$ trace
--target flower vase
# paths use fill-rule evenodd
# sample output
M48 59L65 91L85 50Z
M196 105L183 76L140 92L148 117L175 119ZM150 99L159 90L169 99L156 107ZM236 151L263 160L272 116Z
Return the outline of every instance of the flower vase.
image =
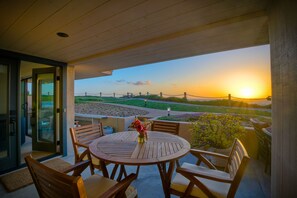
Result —
M138 135L138 143L145 143L146 141L146 139L144 135Z

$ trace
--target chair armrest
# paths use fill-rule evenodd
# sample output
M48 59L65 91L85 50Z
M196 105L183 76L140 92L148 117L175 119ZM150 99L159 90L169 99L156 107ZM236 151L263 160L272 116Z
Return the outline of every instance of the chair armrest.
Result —
M84 150L84 152L80 154L76 162L84 161L83 160L86 155L90 161L92 159L90 153L89 148L86 148L86 150Z
M76 142L74 144L81 147L88 148L88 146L87 145Z
M201 150L196 149L192 149L190 150L191 154L192 154L198 158L198 160L196 164L198 165L202 162L210 168L213 169L217 169L214 164L211 163L204 155L212 156L221 158L226 160L230 157L229 156L217 153Z
M74 171L72 175L73 176L80 176L80 175L90 164L90 160L85 160L70 166L66 168L61 172L66 173L68 173L72 171Z
M194 156L198 157L200 153L201 154L209 155L225 159L228 159L229 157L229 156L222 154L212 152L208 151L200 150L196 149L192 149L190 150L191 154L196 155Z
M192 177L196 176L220 182L231 183L232 181L232 179L227 177L217 176L216 176L209 174L196 170L184 168L181 167L176 169L176 172L181 174L187 178L190 179Z
M100 198L104 198L113 197L116 195L120 195L115 197L124 197L125 193L126 190L133 180L135 180L137 176L135 175L137 174L132 173L124 179L112 187L110 188L104 193L100 196Z

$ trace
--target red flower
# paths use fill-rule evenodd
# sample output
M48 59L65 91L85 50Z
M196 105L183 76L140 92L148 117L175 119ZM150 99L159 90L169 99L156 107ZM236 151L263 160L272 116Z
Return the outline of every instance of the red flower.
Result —
M147 136L146 131L147 133L147 125L149 124L142 124L141 121L136 118L135 119L131 124L131 127L135 128L141 136Z
M136 130L139 132L142 132L146 129L140 124L136 126Z

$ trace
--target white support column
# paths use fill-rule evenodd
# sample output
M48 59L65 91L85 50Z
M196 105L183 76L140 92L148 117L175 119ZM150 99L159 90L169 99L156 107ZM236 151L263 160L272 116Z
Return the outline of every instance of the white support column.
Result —
M63 69L63 114L64 118L63 119L63 131L64 139L66 136L67 140L67 147L63 150L67 149L67 155L72 154L73 152L73 148L71 139L69 129L70 128L74 126L75 112L74 107L74 89L75 71L73 66L68 66Z

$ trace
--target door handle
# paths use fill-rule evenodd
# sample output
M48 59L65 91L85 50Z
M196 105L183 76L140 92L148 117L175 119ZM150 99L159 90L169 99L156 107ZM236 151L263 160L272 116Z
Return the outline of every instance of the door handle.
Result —
M33 128L36 124L36 112L35 108L32 108L31 116L30 120L30 124Z
M22 107L24 111L27 111L28 107L28 103L27 102L23 104L22 103Z
M16 121L14 120L10 120L10 131L9 135L11 136L15 136L16 132Z

